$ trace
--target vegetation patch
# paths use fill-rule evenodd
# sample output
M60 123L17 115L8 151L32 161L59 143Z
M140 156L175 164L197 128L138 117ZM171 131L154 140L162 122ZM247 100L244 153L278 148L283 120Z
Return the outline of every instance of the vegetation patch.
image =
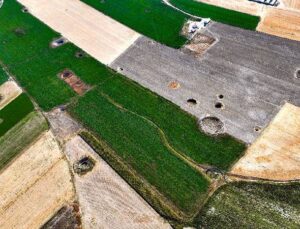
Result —
M242 28L251 30L255 30L260 20L260 17L247 14L236 11L231 10L216 6L208 4L193 0L169 0L171 4L180 9L190 14L204 18L210 18L215 21L234 26Z
M5 71L1 68L1 65L0 67L0 85L7 81L9 77L8 76Z
M1 110L0 111L0 119L4 120L1 122L0 127L0 137L4 135L4 134L21 120L28 114L34 110L33 104L31 102L27 95L23 94L19 96Z
M8 163L36 138L44 131L48 129L47 123L43 116L39 113L35 112L31 112L17 124L7 132L4 136L0 137L0 170Z
M271 184L253 183L240 182L238 183L229 184L220 188L207 203L201 212L198 219L201 227L206 228L289 228L300 228L300 201L299 197L300 193L300 184L275 185Z

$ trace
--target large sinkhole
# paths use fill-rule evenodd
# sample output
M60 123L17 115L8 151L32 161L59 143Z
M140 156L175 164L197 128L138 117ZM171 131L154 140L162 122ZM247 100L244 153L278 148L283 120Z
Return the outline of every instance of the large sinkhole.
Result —
M224 125L222 121L218 118L217 117L213 117L209 116L204 118L199 121L199 126L203 132L204 132L211 135L218 135L224 133Z

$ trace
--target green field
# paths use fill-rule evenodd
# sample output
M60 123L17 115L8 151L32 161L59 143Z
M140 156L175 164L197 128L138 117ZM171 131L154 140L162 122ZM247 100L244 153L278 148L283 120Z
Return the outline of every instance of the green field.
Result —
M8 77L4 70L1 68L1 65L0 68L0 85L4 83L6 80L7 82Z
M186 39L180 35L184 23L189 17L182 13L166 5L160 0L106 0L102 3L98 0L81 0L84 2L95 8L125 25L148 37L174 48L180 48L186 41ZM247 29L255 29L260 19L257 17L226 9L193 1L194 0L175 0L171 2L180 8L201 17L209 17L217 21Z
M13 127L4 135L0 139L0 170L8 163L36 138L44 131L49 127L44 117L40 114L36 112L32 112L29 114Z
M300 184L278 185L240 182L242 183L234 183L222 187L215 193L202 210L198 220L200 224L203 228L271 228L277 229L286 228L300 228Z
M34 110L33 104L31 102L27 95L23 94L21 94L21 95L7 105L2 109L0 111L0 137L4 135L4 134L21 120L28 114Z
M255 30L260 20L259 16L254 16L236 11L231 10L207 4L193 0L170 0L170 3L176 7L184 11L193 15L206 18L210 18L215 21L234 26L242 28L251 30Z
M90 57L76 58L75 54L79 49L70 43L55 49L49 48L49 43L59 35L30 15L21 12L21 6L14 1L7 1L3 6L0 11L0 37L5 45L0 45L0 59L8 70L35 100L42 109L49 110L60 104L70 103L69 109L70 113L113 149L118 157L122 158L123 163L133 168L144 180L152 185L179 209L187 215L196 213L199 209L202 200L206 197L210 181L187 164L180 156L192 159L197 163L213 165L225 170L244 153L245 146L229 136L215 138L204 134L198 130L197 121L194 117L182 111L175 105L113 71ZM58 78L57 74L66 68L70 69L86 83L94 88L83 96L77 96L68 85ZM27 113L22 108L22 112L15 116L15 125L21 118L21 113ZM14 122L8 122L11 128ZM13 111L4 111L8 114Z

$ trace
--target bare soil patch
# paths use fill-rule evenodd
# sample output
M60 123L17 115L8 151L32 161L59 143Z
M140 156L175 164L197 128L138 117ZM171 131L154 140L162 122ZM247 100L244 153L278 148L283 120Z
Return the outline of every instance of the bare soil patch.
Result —
M189 51L190 51L196 55L196 57L203 55L208 48L216 41L215 39L206 35L199 33L193 37L193 38L188 44L183 47Z
M247 151L244 157L239 160L234 166L231 173L247 176L250 176L274 180L287 180L300 179L300 108L287 103L283 107L268 127L264 130L259 138L250 147Z
M17 97L22 93L22 91L20 87L13 81L8 81L1 85L0 86L0 110L3 108Z
M206 117L199 121L199 125L202 131L203 131L208 134L212 135L216 135L223 134L224 132L224 125L222 121L218 118L216 117L212 117L208 116L210 117Z
M65 70L59 74L60 79L64 80L77 94L82 95L91 88L87 85L77 76L71 71L67 69Z
M89 156L96 162L93 170L83 176L75 175L75 182L76 190L78 195L82 213L82 217L83 227L88 228L141 228L171 228L169 224L164 221L126 182L103 160L78 136L77 136L66 143L66 149L65 151L71 164L75 163L83 157Z

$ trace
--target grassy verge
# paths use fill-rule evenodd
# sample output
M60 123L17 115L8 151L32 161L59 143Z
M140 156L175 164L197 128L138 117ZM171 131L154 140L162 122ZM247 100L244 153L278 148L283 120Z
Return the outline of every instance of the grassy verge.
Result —
M0 85L7 81L8 79L8 77L6 73L1 67L0 65Z
M0 137L0 170L28 145L35 139L44 131L48 128L47 122L42 115L36 112L31 112L17 124L7 132L4 136Z
M255 30L260 20L260 17L247 14L236 11L231 10L208 4L199 2L194 0L170 0L170 3L176 7L184 11L193 15L206 18L210 18L215 21L234 26L242 28L251 30Z
M280 185L253 183L246 183L243 182L226 185L219 189L208 202L201 212L198 220L203 228L279 228L300 228L300 201L299 197L300 193L300 184Z
M28 114L34 110L34 109L33 105L27 95L23 94L19 96L1 110L0 111L0 137L4 135L4 134L21 120Z

